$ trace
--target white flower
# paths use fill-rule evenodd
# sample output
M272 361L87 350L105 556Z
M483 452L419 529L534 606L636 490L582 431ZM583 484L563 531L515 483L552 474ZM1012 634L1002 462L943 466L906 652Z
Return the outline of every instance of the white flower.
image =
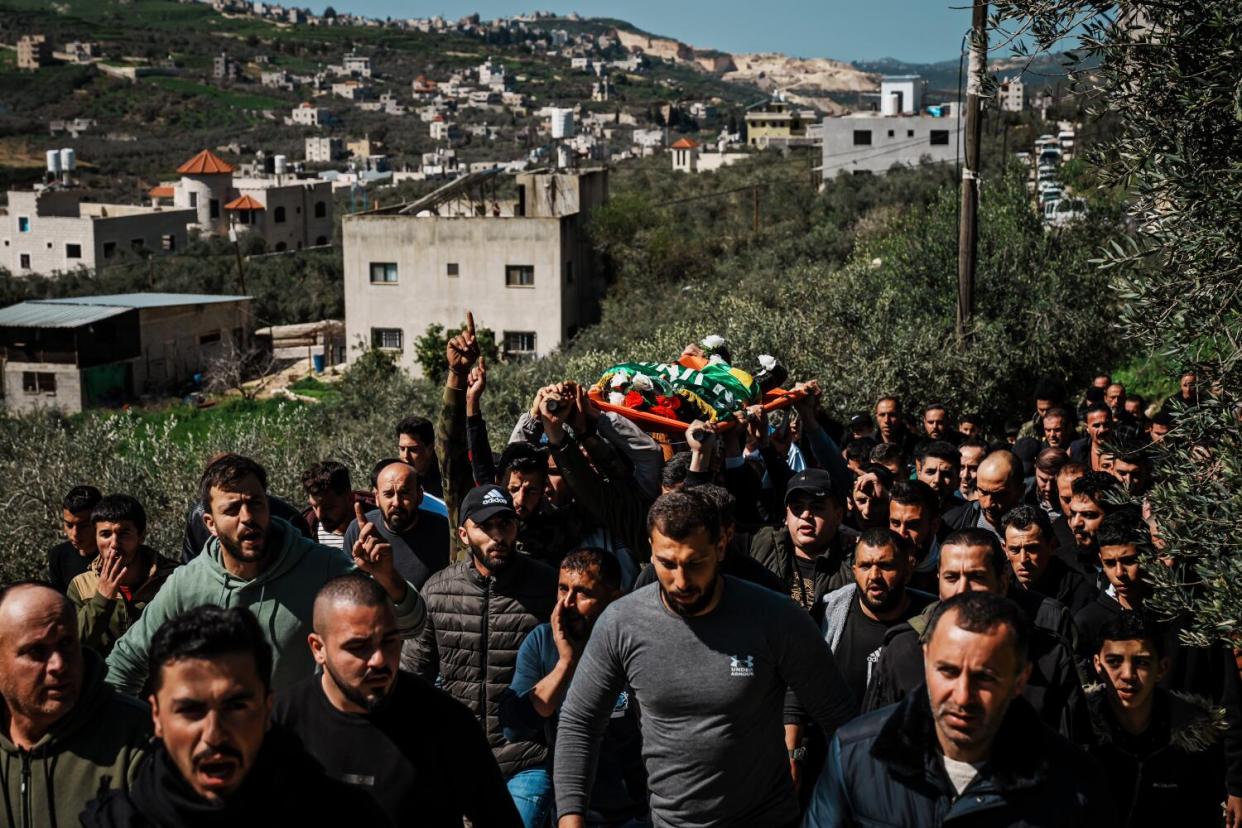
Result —
M609 403L616 406L624 406L625 394L618 391L611 391L608 396Z
M706 349L711 350L717 349L725 345L725 339L721 336L716 334L712 334L701 340L700 345Z
M763 354L758 357L758 361L759 363L765 371L771 371L775 369L777 365L777 359L771 355Z
M651 379L647 376L643 374L635 374L631 382L631 389L641 392L646 392L654 390L654 385Z
M612 377L609 384L611 388L623 388L630 380L629 374L623 370L616 372Z

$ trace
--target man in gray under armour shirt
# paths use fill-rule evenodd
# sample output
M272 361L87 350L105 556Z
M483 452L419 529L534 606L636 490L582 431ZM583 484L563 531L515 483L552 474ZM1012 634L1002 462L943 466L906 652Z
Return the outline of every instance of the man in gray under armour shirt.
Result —
M829 736L856 713L856 705L811 617L784 595L717 573L724 553L717 509L694 489L664 494L650 509L648 527L658 581L612 604L598 620L561 713L555 756L554 780L560 828L583 826L601 738L619 690L628 685L639 708L654 826L742 826L776 828L796 824L800 816L783 735L783 704L787 685Z

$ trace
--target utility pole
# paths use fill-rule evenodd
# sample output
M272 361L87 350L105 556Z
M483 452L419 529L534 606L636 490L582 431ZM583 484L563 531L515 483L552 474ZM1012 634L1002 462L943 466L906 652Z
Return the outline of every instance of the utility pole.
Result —
M964 161L962 171L958 250L958 296L956 320L956 334L959 347L964 347L974 308L977 243L978 176L980 165L981 120L980 116L981 100L987 65L987 0L975 0L973 7L965 111L964 135L960 137L965 140Z

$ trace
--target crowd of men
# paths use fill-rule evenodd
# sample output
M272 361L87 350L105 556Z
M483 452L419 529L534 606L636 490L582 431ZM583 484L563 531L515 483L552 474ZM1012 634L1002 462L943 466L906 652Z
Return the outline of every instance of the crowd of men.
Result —
M755 409L657 439L617 413L601 411L573 381L542 388L496 454L480 409L488 376L470 321L447 345L448 374L437 419L402 418L392 450L357 489L345 465L325 459L304 473L305 510L269 494L264 467L239 453L210 458L188 517L178 561L147 546L147 513L135 498L78 485L63 498L64 542L49 551L47 581L14 583L0 589L0 792L7 826L204 826L320 824L627 828L631 826L1220 826L1242 825L1242 714L1235 652L1220 644L1190 646L1180 634L1187 619L1152 612L1147 568L1167 565L1144 495L1153 482L1152 457L1198 398L1193 374L1158 413L1102 375L1079 401L1053 380L1034 386L1031 414L990 435L983 419L931 403L912 415L892 396L841 424L826 414L815 382L802 384L794 410L770 417Z

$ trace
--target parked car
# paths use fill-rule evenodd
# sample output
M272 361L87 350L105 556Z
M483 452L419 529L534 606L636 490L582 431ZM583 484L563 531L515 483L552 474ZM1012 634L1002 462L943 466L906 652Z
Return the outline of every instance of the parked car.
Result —
M1088 215L1088 209L1084 200L1079 198L1062 198L1057 200L1044 203L1044 222L1051 227L1063 227L1083 219Z

